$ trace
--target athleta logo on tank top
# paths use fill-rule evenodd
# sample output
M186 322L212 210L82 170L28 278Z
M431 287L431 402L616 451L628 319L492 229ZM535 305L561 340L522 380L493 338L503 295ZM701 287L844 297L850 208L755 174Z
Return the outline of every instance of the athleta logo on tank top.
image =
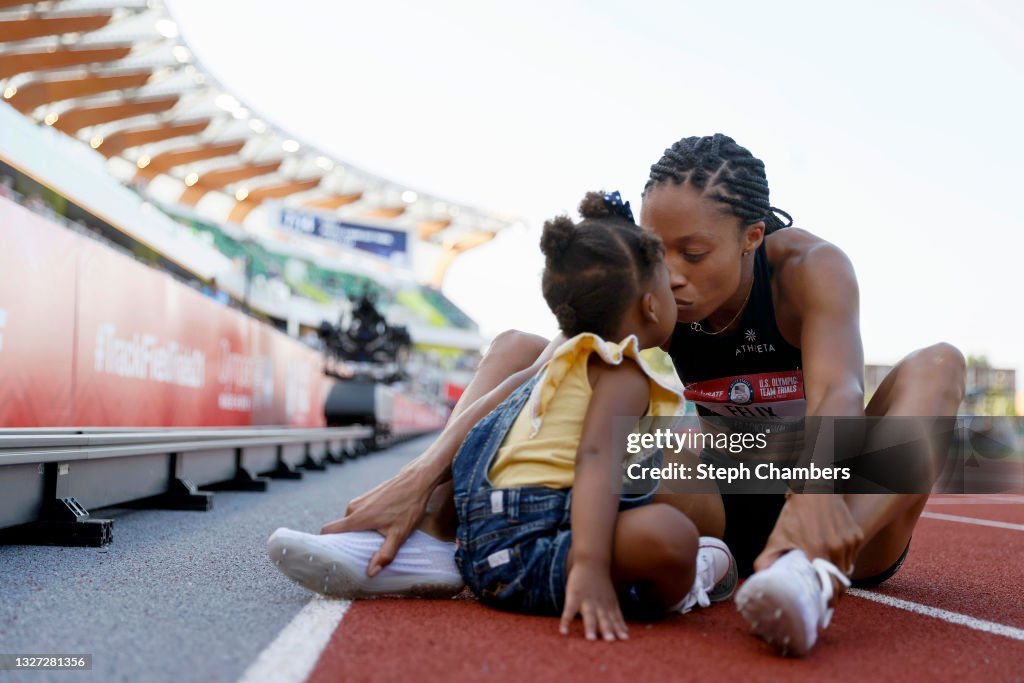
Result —
M757 343L757 334L755 330L751 328L746 330L744 337L747 343L738 345L735 350L735 355L737 356L748 353L767 353L776 351L775 345L769 343Z

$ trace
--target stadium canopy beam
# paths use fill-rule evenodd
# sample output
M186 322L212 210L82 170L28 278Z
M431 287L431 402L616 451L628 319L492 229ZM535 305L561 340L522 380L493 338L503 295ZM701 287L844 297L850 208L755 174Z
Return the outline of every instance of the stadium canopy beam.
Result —
M186 188L179 199L179 203L188 206L195 206L204 195L211 191L219 189L240 181L273 173L278 170L282 163L282 159L260 164L254 164L211 171L201 175L195 184Z
M405 206L397 206L393 207L381 207L373 209L370 209L363 213L364 217L376 219L392 219L401 215L405 212L406 208Z
M156 127L134 129L118 131L105 138L98 150L108 157L116 155L127 149L138 146L180 137L199 134L207 128L211 121L209 118L200 120Z
M132 49L132 44L98 48L67 48L55 50L43 50L35 49L23 52L11 52L0 54L0 79L5 79L18 74L99 63L113 62L128 56Z
M34 5L37 3L33 2L24 0L0 0L0 9L6 9L15 7L23 5Z
M73 108L62 112L54 127L72 136L83 128L148 114L153 114L165 112L173 108L179 100L179 96L174 95L157 99L137 100L102 106Z
M320 176L302 181L295 181L278 185L256 188L250 191L245 199L236 203L227 220L231 223L241 223L249 213L267 199L276 199L313 189L319 185L321 181Z
M469 234L457 241L447 241L443 246L442 252L435 267L435 271L430 285L439 290L442 288L443 282L448 271L458 256L465 252L480 246L493 239L496 233L492 231L477 231Z
M170 150L152 157L148 165L137 172L137 178L144 179L151 179L164 172L181 165L238 154L246 143L245 139L232 142L212 145L206 145Z
M426 240L432 236L441 232L447 228L452 223L451 219L439 219L435 220L429 220L421 221L418 226L418 233L421 240Z
M67 33L82 33L97 30L107 25L113 16L111 12L84 14L79 16L45 17L34 17L4 21L0 21L0 43L21 41Z
M451 235L467 235L467 229L510 225L510 218L494 216L484 219L476 209L460 215L443 208L449 204L424 194L407 204L394 197L395 184L385 195L369 189L377 183L360 172L348 174L348 165L322 155L315 162L327 175L311 170L320 180L286 182L295 169L307 169L313 148L293 150L289 143L279 152L286 174L279 168L269 177L243 176L211 188L216 170L256 163L270 160L261 153L291 135L265 122L254 120L244 127L225 117L217 108L244 120L242 103L223 91L193 56L184 55L185 41L168 27L173 18L160 1L142 2L0 0L0 81L4 81L2 99L27 117L50 125L113 160L119 159L137 167L128 171L161 201L174 201L165 192L182 193L194 205L206 192L219 195L207 212L211 218L227 208L232 221L240 222L266 198L287 197L287 203L313 210L342 211L345 215L395 224L437 245L450 242ZM187 71L192 78L159 78L167 71ZM251 143L256 154L242 158ZM156 182L161 177L176 181L167 185ZM183 178L189 190L176 190ZM161 80L155 91L149 92L154 80ZM251 183L269 185L252 191Z
M333 195L328 197L315 199L305 202L303 206L309 208L327 210L335 210L341 207L355 202L362 198L363 192L355 192L350 194L340 195Z
M115 75L93 76L56 80L39 80L30 82L18 87L16 92L8 100L9 104L23 114L28 114L39 106L65 100L93 95L105 92L126 90L132 88L139 88L145 85L153 74L149 70Z

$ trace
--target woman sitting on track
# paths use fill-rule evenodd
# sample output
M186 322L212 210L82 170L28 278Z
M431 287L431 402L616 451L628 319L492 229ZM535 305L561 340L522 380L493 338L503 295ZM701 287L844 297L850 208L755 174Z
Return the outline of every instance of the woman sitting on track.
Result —
M965 365L961 352L947 344L934 345L907 356L886 377L865 408L857 283L851 263L837 247L791 225L788 215L771 207L763 163L729 137L718 135L678 140L653 167L644 192L640 223L662 237L679 319L669 346L684 384L697 386L694 398L704 415L720 407L698 384L717 379L728 385L751 374L782 373L800 383L789 408L809 416L954 416L964 393ZM723 535L744 571L756 571L736 597L757 635L799 655L813 647L819 629L827 625L832 597L848 583L877 584L894 574L905 557L912 533L928 495L873 494L764 496L725 496L713 491L677 502L704 535ZM473 425L537 372L563 340L551 341L519 332L506 332L496 338L442 433L426 452L393 478L350 502L344 518L324 526L322 534L376 529L384 536L352 556L366 557L367 576L374 577L398 555L443 546L430 538L450 538L455 524L450 480L452 458ZM429 569L396 571L392 579L406 571L408 584L422 582ZM339 534L333 544L346 547L348 534ZM414 535L408 549L402 546L417 528L427 533Z

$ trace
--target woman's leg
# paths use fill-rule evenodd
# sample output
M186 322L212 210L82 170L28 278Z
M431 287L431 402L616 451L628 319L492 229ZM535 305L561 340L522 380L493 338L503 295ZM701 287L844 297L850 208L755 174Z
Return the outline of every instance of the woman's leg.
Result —
M961 353L950 344L937 344L912 353L897 364L881 384L866 408L868 417L897 416L954 417L964 396L965 379L965 362ZM893 566L905 550L928 497L928 494L849 494L844 498L854 519L864 531L867 541L858 556L853 577L860 578L875 576ZM725 516L721 497L713 483L708 491L691 493L658 493L653 500L675 507L695 523L701 534L721 538L725 528ZM864 451L869 453L878 446L869 434ZM693 467L695 456L684 454L676 457ZM948 447L948 443L932 443L930 447L938 453ZM883 437L875 434L875 441Z
M329 564L347 577L347 583L330 594L342 597L359 597L380 591L383 582L368 583L402 551L430 561L411 570L409 564L388 574L387 592L397 592L423 585L451 585L446 576L457 574L452 559L452 549L435 539L449 540L453 537L456 525L451 482L445 482L454 455L474 424L523 383L554 350L557 340L550 342L534 335L517 332L505 332L496 337L444 429L422 456L408 466L396 476L349 502L345 517L322 526L321 535L334 535L333 539L311 538L306 534L300 539L309 555L327 557ZM271 538L271 552L286 558L282 535ZM411 535L418 528L427 535ZM282 571L295 578L286 566ZM367 535L349 532L376 532Z
M503 381L512 375L531 366L544 352L550 341L540 336L515 330L507 330L498 334L492 341L459 400L456 404L449 419L457 417L470 405L496 387Z
M350 501L343 518L325 524L321 529L322 534L369 530L378 530L388 538L373 563L374 567L386 565L410 533L417 528L439 538L449 537L454 529L454 511L451 502L451 487L443 484L450 476L450 465L458 448L474 424L508 396L542 365L554 350L560 338L549 343L539 336L508 330L495 338L444 428L420 457L407 465L398 475Z
M865 413L870 417L897 416L954 417L963 398L965 387L965 362L961 353L950 344L938 344L914 352L901 361L887 376L869 402ZM905 550L928 497L924 494L847 494L845 500L852 515L864 532L866 542L858 555L853 575L855 579L876 576L894 565ZM939 463L950 445L938 437L929 445ZM865 452L871 452L878 444L873 445L873 435L869 434L865 444ZM874 435L874 441L885 437Z
M532 366L549 346L550 341L540 336L514 330L509 330L501 333L494 338L448 420L456 418L469 406L488 393L512 375ZM418 528L436 538L453 541L457 524L457 519L453 501L453 489L450 481L438 485L432 493L423 518Z

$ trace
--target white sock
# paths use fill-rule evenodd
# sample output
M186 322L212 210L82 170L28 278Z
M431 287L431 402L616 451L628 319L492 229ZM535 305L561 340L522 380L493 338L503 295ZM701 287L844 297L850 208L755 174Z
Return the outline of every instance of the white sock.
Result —
M428 575L449 574L458 577L459 573L454 561L455 544L437 539L424 532L415 530L399 549L393 561L382 569L378 576L382 577L397 575ZM373 556L383 544L384 536L374 530L321 535L322 542L345 554L355 564L366 567Z

